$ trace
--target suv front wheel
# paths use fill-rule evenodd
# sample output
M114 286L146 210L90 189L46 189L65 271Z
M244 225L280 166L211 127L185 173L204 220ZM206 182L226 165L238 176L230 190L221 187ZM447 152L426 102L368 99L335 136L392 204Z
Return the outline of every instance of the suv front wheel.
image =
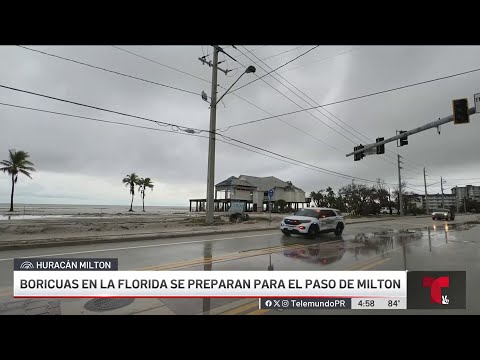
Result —
M310 238L315 238L315 236L319 233L319 229L317 225L315 224L311 224L308 230L307 236Z
M340 236L342 233L344 229L344 225L342 223L338 223L334 232L334 233L336 236Z

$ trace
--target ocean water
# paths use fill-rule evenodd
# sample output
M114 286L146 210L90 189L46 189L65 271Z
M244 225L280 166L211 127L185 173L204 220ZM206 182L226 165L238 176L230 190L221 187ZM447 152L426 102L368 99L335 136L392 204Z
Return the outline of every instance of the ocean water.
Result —
M189 213L189 207L183 206L145 206L145 213L142 212L142 206L133 206L134 213L129 212L129 206L107 205L91 205L47 204L14 204L14 213L8 213L10 204L0 203L0 214L4 215L3 217L10 215L15 216L23 216L26 220L27 218L58 217L64 216L66 217L78 215L86 216L91 215L107 215L142 214L149 215L153 214L166 215L185 214Z

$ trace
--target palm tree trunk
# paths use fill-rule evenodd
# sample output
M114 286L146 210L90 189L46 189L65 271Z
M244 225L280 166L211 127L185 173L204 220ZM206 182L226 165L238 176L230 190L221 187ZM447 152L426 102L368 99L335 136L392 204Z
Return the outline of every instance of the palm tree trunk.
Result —
M14 191L14 187L15 183L14 178L14 174L12 174L12 182L11 197L10 212L13 212L13 207Z
M134 195L132 194L131 206L129 211L133 211L132 207L133 205L133 203Z
M145 196L143 192L142 198L142 202L143 212L145 212L144 205L144 198Z

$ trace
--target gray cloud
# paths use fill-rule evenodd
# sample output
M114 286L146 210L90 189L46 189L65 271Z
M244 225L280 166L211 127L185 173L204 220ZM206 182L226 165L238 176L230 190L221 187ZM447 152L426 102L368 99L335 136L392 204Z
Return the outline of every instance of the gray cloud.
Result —
M126 196L120 180L124 175L133 171L152 178L168 193L153 195L152 201L169 204L185 204L189 197L204 197L208 143L206 139L112 125L0 106L0 158L6 158L8 148L23 149L30 152L38 172L48 172L50 183L57 176L67 182L85 176L102 181L103 191L93 192L92 185L74 184L75 191L66 189L62 196L95 197L94 203L121 201ZM209 129L209 105L200 99L200 91L210 92L210 84L124 53L112 47L96 46L46 46L38 49L195 92L196 96L88 68L15 47L0 47L0 83L105 108L197 128ZM396 155L388 150L404 155L404 174L412 185L422 184L424 165L433 183L443 175L452 187L457 179L480 177L479 165L478 115L473 116L469 125L444 125L440 136L433 130L412 136L408 146L397 149L395 143L387 145L387 157L370 156L357 163L344 155L353 150L354 143L367 143L366 139L344 124L340 124L359 137L353 136L316 111L311 111L314 115L352 140L346 139L305 112L284 117L280 119L324 141L320 142L275 119L231 129L226 135L320 167L372 180L381 177L394 185L397 181ZM479 67L480 46L401 46L329 46L320 47L284 68L283 76L320 104ZM370 139L393 136L396 130L413 128L450 114L452 98L468 97L472 103L474 93L479 92L480 72L328 107L329 111ZM337 188L352 181L301 168L222 143L217 143L216 183L232 175L246 174L262 176L273 175L293 182L308 192L329 186ZM137 46L128 49L210 81L212 71L196 59L203 54L200 46ZM152 123L0 89L0 102L16 104L164 129ZM260 80L239 90L237 94L273 114L297 110L297 106ZM217 127L221 127L264 117L269 115L230 94L218 108ZM28 186L40 183L43 188L29 187L28 198L51 196L60 197L37 173ZM309 49L303 47L289 53L265 61L274 68ZM261 59L295 47L267 46L254 52ZM302 106L307 104L268 76L264 80ZM226 88L238 77L239 73L228 77L219 72L219 83ZM9 191L8 178L4 177L0 182L0 195L7 200ZM230 47L229 52L247 66L252 63ZM254 75L244 75L238 85L254 80ZM320 62L314 61L344 52L349 49L354 50ZM230 68L238 66L229 60L221 65ZM256 64L258 76L265 73ZM118 193L106 191L108 185ZM176 186L183 189L176 194ZM432 185L432 192L440 189Z

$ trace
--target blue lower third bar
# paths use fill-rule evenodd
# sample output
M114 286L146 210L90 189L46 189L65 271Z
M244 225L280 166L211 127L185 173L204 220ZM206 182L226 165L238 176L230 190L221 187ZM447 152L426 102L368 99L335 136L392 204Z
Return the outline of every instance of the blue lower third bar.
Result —
M260 309L287 309L291 310L296 309L351 309L351 298L282 298L277 298L273 299L269 298L260 298Z

